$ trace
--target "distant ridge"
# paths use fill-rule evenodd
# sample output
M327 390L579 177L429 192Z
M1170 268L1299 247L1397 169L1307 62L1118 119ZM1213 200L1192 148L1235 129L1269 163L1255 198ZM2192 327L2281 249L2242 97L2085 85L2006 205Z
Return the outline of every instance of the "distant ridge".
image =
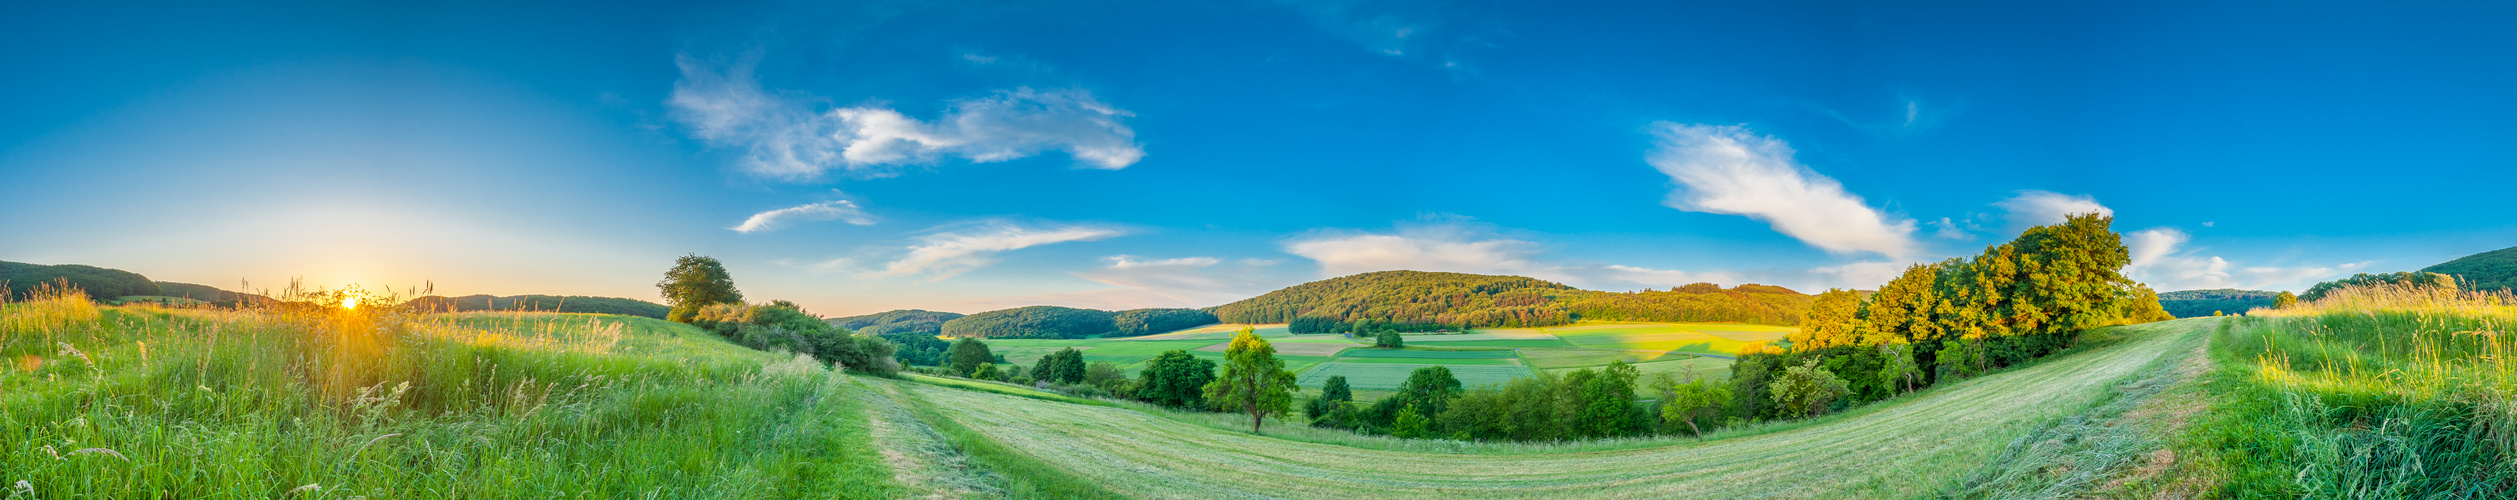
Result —
M159 296L164 294L158 284L139 274L128 271L79 264L47 265L0 261L0 280L7 283L12 300L23 298L38 285L66 280L71 285L83 289L92 300L109 300L127 296Z
M1812 297L1784 287L1744 284L1727 289L1711 283L1690 284L1664 291L1618 292L1590 291L1528 277L1416 271L1382 271L1345 276L1302 284L1213 308L1218 319L1231 323L1291 323L1295 333L1388 330L1418 331L1455 328L1553 326L1584 320L1737 322L1782 325L1798 324Z
M2503 249L2470 255L2421 269L2421 271L2456 276L2458 281L2471 289L2480 290L2508 291L2517 290L2517 247Z
M2257 307L2271 307L2280 292L2230 289L2211 289L2207 290L2190 290L2159 293L2159 302L2164 310L2179 318L2205 317L2217 312L2231 315L2240 314Z
M509 311L533 311L627 315L663 319L670 310L668 306L634 299L586 296L523 295L501 297L483 294L449 298L438 296L423 296L404 302L405 306L428 310L478 311L488 310Z

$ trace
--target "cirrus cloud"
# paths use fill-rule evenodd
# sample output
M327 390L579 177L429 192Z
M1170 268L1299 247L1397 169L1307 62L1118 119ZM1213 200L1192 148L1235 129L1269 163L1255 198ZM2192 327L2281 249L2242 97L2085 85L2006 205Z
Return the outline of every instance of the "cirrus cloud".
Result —
M743 223L729 229L737 232L746 233L773 230L790 223L800 221L812 221L843 220L854 225L872 225L877 221L854 202L846 200L834 200L760 212L749 217Z
M1098 240L1124 235L1126 231L1116 228L1080 225L1063 225L1043 227L1030 227L1002 220L989 220L959 228L934 232L919 238L919 243L908 247L906 254L885 264L875 275L880 276L930 275L935 279L943 279L996 263L995 255L1002 252L1057 243Z
M896 175L898 166L934 163L953 156L977 163L1008 161L1054 151L1066 151L1083 168L1122 169L1139 161L1146 154L1122 120L1134 114L1099 101L1088 90L1014 88L949 102L944 115L929 123L877 104L843 107L816 112L810 104L818 99L785 97L766 91L753 76L749 61L717 70L687 55L676 58L682 74L668 100L674 118L689 128L693 135L712 145L745 149L744 168L757 175L797 180L813 179L833 170L869 177Z

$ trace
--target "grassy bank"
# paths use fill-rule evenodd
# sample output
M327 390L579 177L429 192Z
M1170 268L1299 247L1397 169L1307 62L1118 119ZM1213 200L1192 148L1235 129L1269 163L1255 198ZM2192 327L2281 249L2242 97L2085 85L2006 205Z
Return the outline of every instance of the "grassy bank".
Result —
M2517 490L2517 400L2517 375L2507 357L2517 354L2517 306L2508 296L2398 287L2373 287L2339 291L2320 301L2282 310L2262 310L2231 320L2215 333L2211 353L2221 369L2209 387L2217 401L2209 418L2192 428L2185 440L2209 454L2227 481L2222 492L2230 498L2502 498Z
M237 312L93 306L74 296L55 296L0 308L0 470L0 482L24 485L42 498L354 497L816 497L887 498L900 491L869 441L858 387L816 362L744 349L687 326L629 317L539 313L413 314L399 311L305 306Z

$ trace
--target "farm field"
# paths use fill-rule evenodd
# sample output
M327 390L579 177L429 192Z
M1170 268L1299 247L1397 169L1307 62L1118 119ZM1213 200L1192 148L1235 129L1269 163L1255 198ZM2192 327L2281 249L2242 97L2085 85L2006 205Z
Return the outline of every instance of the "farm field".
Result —
M1668 358L1634 364L1640 374L1647 377L1657 373L1668 373L1679 375L1678 380L1682 382L1693 379L1702 379L1710 381L1728 380L1733 360L1717 358L1677 355L1673 355ZM1544 372L1561 375L1590 366L1578 367L1542 368ZM1638 391L1648 391L1646 387L1638 386ZM1692 373L1693 377L1683 376Z
M1237 334L1238 329L1244 326L1253 327L1255 333L1264 338L1272 339L1293 336L1285 324L1244 324L1222 323L1156 334L1132 337L1117 337L1106 339L1117 341L1158 341L1181 340L1206 340L1227 341Z
M1355 437L1347 445L1311 443L1228 431L1135 410L1069 404L884 381L914 395L936 414L1004 446L1116 494L1138 497L1274 497L1433 498L1486 497L1581 498L1924 497L1955 481L2043 423L2087 410L2106 397L2120 380L2159 372L2198 351L2214 319L2196 319L2123 327L2128 337L2115 345L2052 359L2033 366L1954 383L1914 396L1770 432L1701 442L1684 438L1637 439L1576 445L1442 442ZM1333 370L1367 370L1374 365L1394 368L1387 372L1343 371L1360 389L1404 379L1403 365L1329 363L1303 374L1305 386ZM1271 424L1267 433L1301 433L1305 428Z
M1301 372L1297 384L1306 388L1318 388L1331 376L1346 376L1351 387L1363 390L1393 390L1399 387L1415 369L1435 365L1407 363L1346 362L1340 361L1322 364L1313 369ZM1467 386L1507 382L1513 378L1531 376L1531 372L1525 367L1514 364L1469 365L1445 363L1455 377Z

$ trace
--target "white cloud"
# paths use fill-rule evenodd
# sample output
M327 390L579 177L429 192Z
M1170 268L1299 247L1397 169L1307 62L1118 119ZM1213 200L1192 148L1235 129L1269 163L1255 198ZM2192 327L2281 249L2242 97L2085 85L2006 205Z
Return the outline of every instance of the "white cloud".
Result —
M922 121L887 107L863 105L812 112L809 98L786 98L766 92L752 75L749 62L717 71L688 56L676 58L682 74L669 101L674 117L707 143L748 149L744 167L755 174L792 179L811 179L833 170L864 176L893 175L897 166L934 163L951 156L982 163L1015 160L1054 150L1067 152L1082 168L1121 169L1138 162L1145 154L1122 119L1135 115L1097 100L1087 91L1079 89L1035 90L1027 87L996 91L986 96L952 101L944 115L932 122Z
M1286 284L1263 281L1255 273L1275 262L1243 259L1232 265L1225 265L1222 259L1211 257L1192 257L1146 260L1134 256L1120 255L1108 257L1109 264L1102 268L1076 273L1077 276L1119 288L1071 294L1069 300L1126 308L1149 307L1202 307L1216 305L1252 296Z
M2246 289L2272 288L2290 290L2302 290L2312 283L2364 269L2373 262L2361 262L2327 265L2281 267L2277 266L2253 266L2231 271L2233 264L2221 257L2200 255L2200 249L2185 248L2192 236L2174 228L2154 228L2125 234L2125 240L2131 259L2122 272L2127 276L2160 291L2231 288Z
M985 221L964 228L937 232L921 237L920 243L907 248L907 254L884 265L878 276L933 275L937 280L993 264L997 253L1042 245L1066 242L1099 240L1123 235L1124 231L1113 228L1086 226L1027 227L1004 221Z
M1841 184L1794 161L1794 151L1782 140L1754 134L1742 126L1684 125L1658 121L1652 131L1659 139L1647 157L1649 163L1684 187L1671 193L1664 204L1681 210L1746 216L1769 223L1775 230L1832 253L1872 252L1898 260L1915 252L1915 221L1895 217L1866 205L1863 199L1846 191Z
M787 223L798 221L813 221L842 220L855 225L872 225L876 220L853 202L846 200L834 200L760 212L753 215L731 230L744 233L773 230Z
M2012 232L2022 232L2030 227L2064 223L2068 215L2094 213L2109 216L2113 215L2112 209L2097 203L2093 197L2082 195L2076 196L2038 190L2027 190L1994 204L2006 211L2006 218Z
M1496 236L1484 225L1461 221L1438 221L1426 223L1402 224L1396 234L1326 232L1285 243L1285 251L1319 262L1323 276L1341 276L1371 271L1406 270L1518 275L1561 280L1564 275L1554 266L1540 264L1531 260L1539 251L1538 245L1532 242Z

